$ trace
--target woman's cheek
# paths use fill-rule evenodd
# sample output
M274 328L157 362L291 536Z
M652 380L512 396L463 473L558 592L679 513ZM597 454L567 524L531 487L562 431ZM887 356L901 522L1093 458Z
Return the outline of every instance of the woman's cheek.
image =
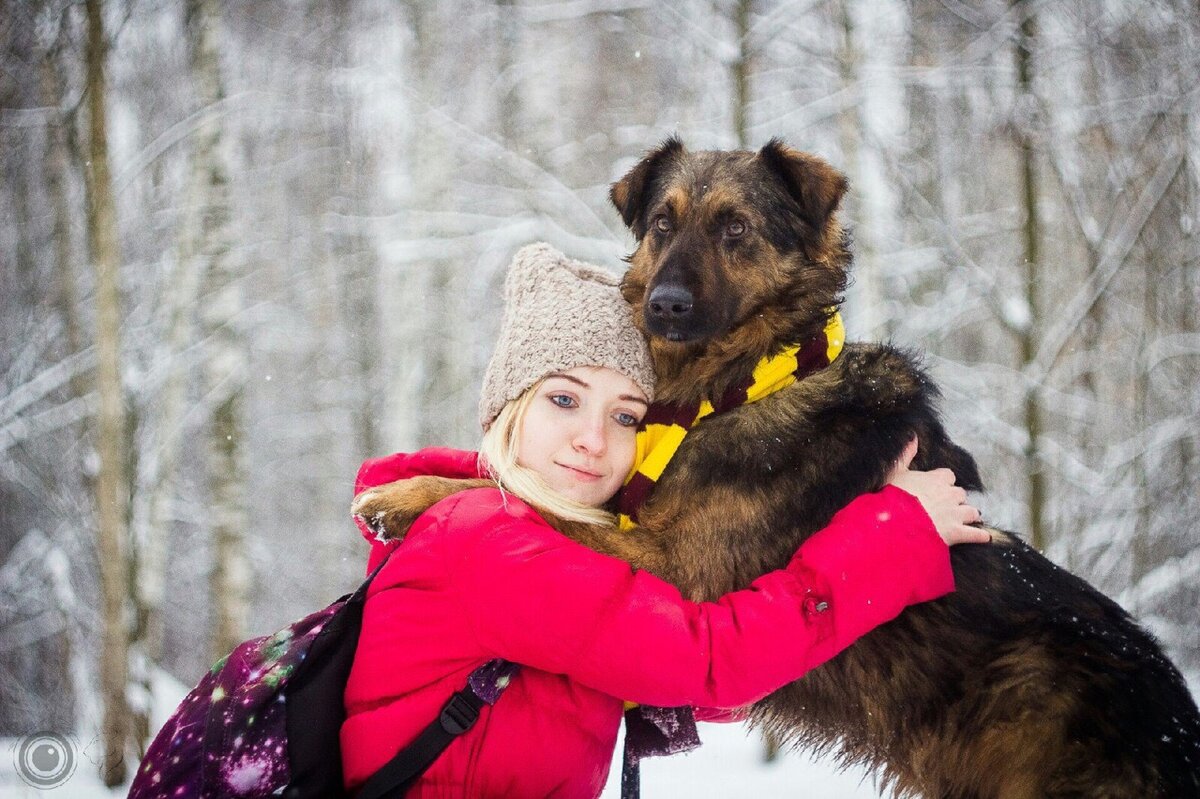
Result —
M620 459L616 465L617 471L624 475L628 473L632 467L636 452L636 429L622 426L619 438L620 444Z

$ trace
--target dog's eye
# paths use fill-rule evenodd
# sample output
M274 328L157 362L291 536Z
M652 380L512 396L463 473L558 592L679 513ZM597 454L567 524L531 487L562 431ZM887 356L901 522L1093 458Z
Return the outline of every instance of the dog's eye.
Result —
M665 233L670 233L672 229L669 219L664 215L658 215L653 221L653 225L658 232Z
M746 231L747 227L745 222L741 220L735 220L727 224L725 231L726 236L733 238L742 236Z

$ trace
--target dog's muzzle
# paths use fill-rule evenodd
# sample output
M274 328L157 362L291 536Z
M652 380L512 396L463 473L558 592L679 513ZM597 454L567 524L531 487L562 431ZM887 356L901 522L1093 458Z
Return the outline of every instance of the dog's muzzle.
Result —
M652 333L659 335L671 341L683 341L690 337L686 329L690 326L694 305L694 299L692 293L679 284L662 284L653 289L647 301L645 310L646 322Z

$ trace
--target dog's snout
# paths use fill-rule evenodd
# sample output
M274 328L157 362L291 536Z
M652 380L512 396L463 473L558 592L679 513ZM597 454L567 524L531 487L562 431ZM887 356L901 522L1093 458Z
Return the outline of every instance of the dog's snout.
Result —
M654 288L650 295L648 302L649 310L654 316L667 320L682 320L688 317L692 312L694 301L692 293L682 286L675 284L663 284Z

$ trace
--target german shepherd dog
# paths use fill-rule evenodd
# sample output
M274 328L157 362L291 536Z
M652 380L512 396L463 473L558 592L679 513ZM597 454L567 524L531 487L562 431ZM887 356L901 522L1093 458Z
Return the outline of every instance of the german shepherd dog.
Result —
M752 722L790 744L838 754L840 761L873 767L894 795L949 799L994 799L1200 797L1200 715L1184 681L1153 638L1121 608L1081 579L1062 570L1010 533L993 529L992 544L956 546L950 551L958 590L940 599L908 608L828 662L755 705ZM936 412L937 390L911 354L881 344L850 344L829 366L760 401L703 420L689 433L638 515L640 529L631 534L547 519L572 538L671 580L695 601L714 599L786 564L800 544L858 494L878 490L908 441L916 434L920 448L914 468L950 467L964 488L982 488L972 456L949 440ZM848 238L835 215L848 181L824 161L773 140L759 151L689 151L673 138L646 156L611 188L610 198L638 241L621 287L650 342L659 381L656 402L681 403L719 396L747 376L761 358L818 334L842 299L851 259ZM422 478L360 494L353 511L399 537L421 509L470 483Z

